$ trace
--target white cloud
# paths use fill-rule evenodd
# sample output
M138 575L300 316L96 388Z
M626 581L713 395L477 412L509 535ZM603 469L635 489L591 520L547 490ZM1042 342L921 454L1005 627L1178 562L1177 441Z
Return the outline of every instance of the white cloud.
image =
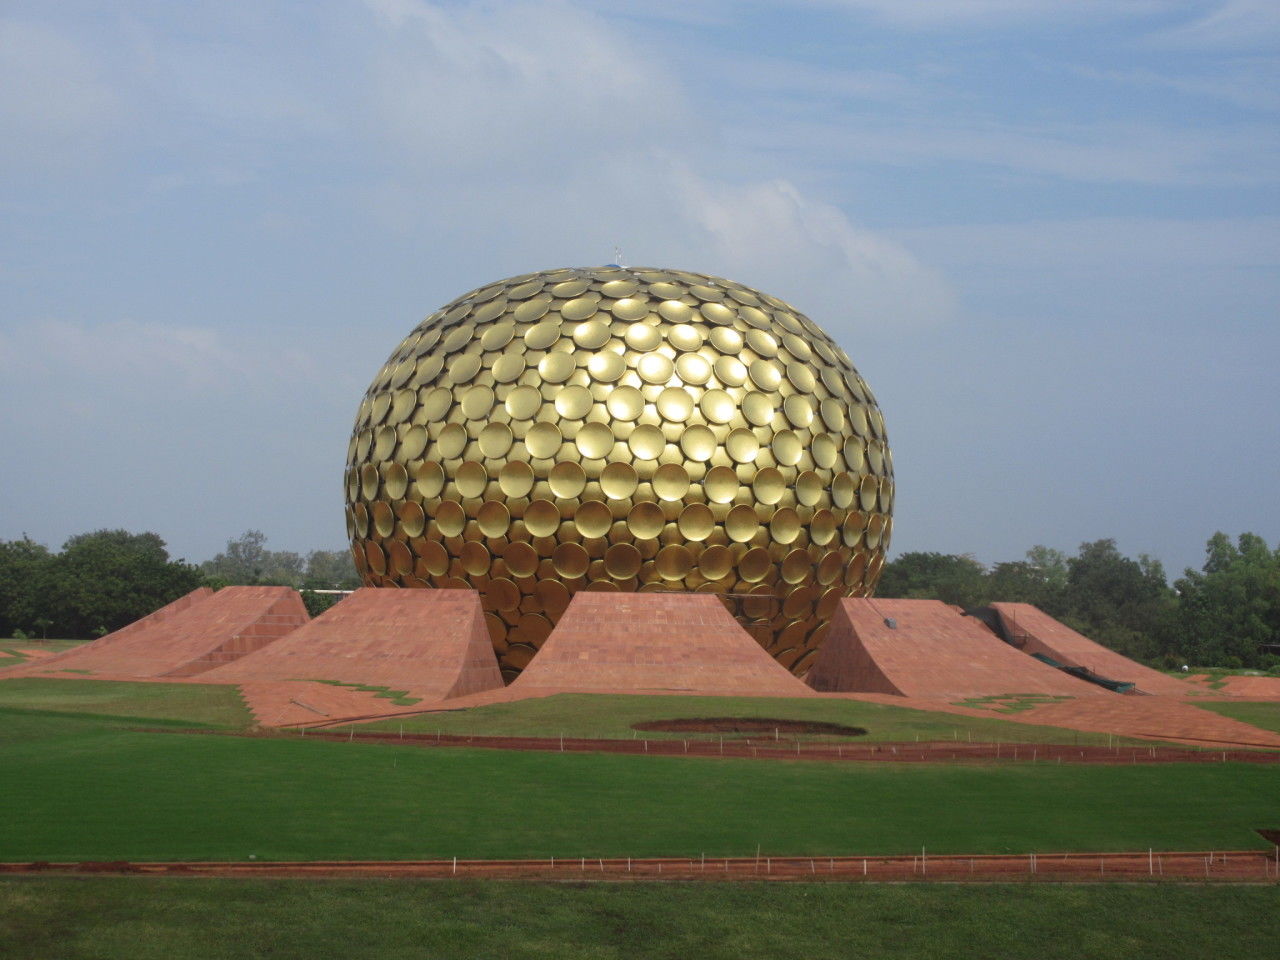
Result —
M1109 19L1147 14L1168 8L1168 3L1157 0L1071 0L1067 3L1062 0L808 0L803 5L828 7L868 13L887 22L903 27L926 29L942 28L964 24L987 25L1011 21Z
M949 286L940 275L925 266L901 244L854 225L839 208L807 198L789 182L781 180L736 186L685 175L679 181L690 221L705 234L715 260L731 265L743 277L760 277L765 290L798 299L797 306L806 310L804 296L817 299L828 314L838 312L854 323L926 324L949 318L953 307Z
M318 363L304 351L288 345L288 337L268 337L165 322L43 320L12 326L0 335L0 370L12 402L23 396L56 407L63 399L97 397L87 409L108 414L111 398L138 396L200 396L237 394L241 392L270 393L274 384L312 380L318 375Z
M1280 138L1272 124L1254 123L1193 127L1122 121L1028 124L1008 121L936 117L916 119L910 126L892 121L862 120L787 123L783 119L775 131L780 140L805 149L823 149L833 162L925 165L959 161L1055 177L1076 182L1247 186L1274 182L1280 175Z
M0 138L0 157L19 162L44 164L84 160L87 152L93 152L122 118L123 108L116 94L103 79L100 70L89 52L70 38L42 24L0 19L0 127L5 132Z
M687 108L677 83L669 77L661 61L588 12L558 3L445 8L412 0L368 0L386 29L385 42L373 55L374 111L390 141L430 168L503 169L517 173L553 159L557 166L580 164L583 158L671 139L688 126Z
M1211 10L1187 23L1157 33L1150 38L1155 43L1168 46L1189 47L1249 48L1272 47L1280 40L1280 6L1272 0L1227 0L1213 5Z

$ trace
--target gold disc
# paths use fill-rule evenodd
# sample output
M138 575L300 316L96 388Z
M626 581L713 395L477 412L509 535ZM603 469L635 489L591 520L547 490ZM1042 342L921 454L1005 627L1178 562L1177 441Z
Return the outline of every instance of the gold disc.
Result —
M669 581L675 581L683 579L691 570L693 566L693 557L688 548L679 544L673 544L662 548L655 557L655 568L662 578Z
M739 504L731 509L725 519L725 529L730 539L740 543L748 542L753 538L759 529L759 521L752 507L744 504Z
M703 481L703 487L707 497L711 502L723 504L731 503L738 494L740 487L739 481L735 472L732 468L725 466L717 466L708 471Z
M536 573L540 559L537 552L530 544L523 542L514 542L507 545L502 554L502 558L509 572L516 577L531 577Z
M638 549L630 543L615 543L607 549L604 558L605 568L609 575L617 579L624 579L634 576L639 572L643 559Z
M526 528L533 537L549 537L556 533L559 527L560 519L559 511L555 504L543 499L535 499L525 508L523 519Z
M599 480L601 489L610 500L626 500L637 490L638 478L635 470L629 463L615 462L606 465L601 473Z
M483 456L490 459L496 459L504 457L511 448L514 438L510 427L504 423L490 422L484 426L481 431L477 442Z
M677 523L679 532L686 540L700 542L706 539L715 528L715 518L711 510L707 505L699 503L693 503L686 506L680 514Z
M529 420L533 418L543 403L541 392L536 388L528 385L521 385L512 389L506 398L504 405L507 413L515 420Z
M758 471L753 481L753 491L756 498L760 503L767 505L775 505L781 500L786 490L786 482L781 472L772 467L767 467Z
M595 422L584 424L579 430L575 439L575 443L582 456L591 459L598 459L606 457L612 450L615 440L613 434L606 424Z
M796 511L788 507L782 507L775 511L770 521L770 533L774 541L781 544L792 544L798 537L801 530L801 521Z
M657 538L664 528L666 521L664 512L658 504L651 501L641 501L633 505L627 517L627 526L632 535L641 540L651 540Z
M510 514L506 505L497 501L488 501L479 508L476 518L479 529L485 536L493 538L505 536L510 528Z
M459 558L464 571L471 576L482 576L488 573L491 562L490 554L484 544L472 540L463 544L459 554Z
M733 555L727 547L722 545L712 545L703 550L697 560L699 573L709 581L716 581L726 577L733 569Z
M817 504L823 495L824 489L823 482L816 472L807 470L800 473L796 481L796 495L800 505L811 506Z
M578 505L574 514L574 522L578 530L584 537L593 538L604 537L610 530L613 520L612 514L607 505L599 501L583 501Z
M563 461L558 463L553 467L548 476L548 483L553 494L559 499L572 499L580 496L585 488L587 480L586 474L579 462Z
M466 516L461 504L456 501L444 500L438 504L435 515L432 519L434 527L445 537L456 537L462 534L466 521Z
M509 461L502 467L498 477L498 481L500 488L505 495L512 498L518 498L526 496L532 489L535 481L535 477L532 468L524 461Z
M693 425L684 430L680 437L680 446L682 450L689 459L699 462L705 462L711 459L717 449L717 438L711 429L702 425Z
M460 465L455 472L454 481L460 494L467 499L474 499L482 496L487 485L488 479L487 473L482 464L474 461L467 461Z
M605 401L606 408L610 414L618 420L633 421L639 418L644 409L645 403L643 395L637 388L629 386L618 386L609 392Z
M627 443L630 450L637 459L649 461L656 460L663 452L667 443L662 432L658 427L651 425L640 425L635 428L627 439Z
M541 421L530 427L525 437L525 444L531 456L535 458L544 459L554 457L558 452L563 442L563 437L557 424Z
M561 543L553 551L551 559L553 567L559 576L571 579L582 577L586 575L590 562L590 558L584 548L575 543Z
M655 471L652 481L655 493L664 501L673 502L681 500L688 491L690 483L689 475L683 466L676 464L664 464Z

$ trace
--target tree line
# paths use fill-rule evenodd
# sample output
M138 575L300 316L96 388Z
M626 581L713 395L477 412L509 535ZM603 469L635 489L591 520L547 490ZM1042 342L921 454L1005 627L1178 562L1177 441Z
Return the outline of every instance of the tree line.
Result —
M1022 560L983 565L970 556L923 552L905 553L885 565L876 596L894 598L929 598L971 609L996 601L1029 602L1089 637L1128 656L1159 666L1251 667L1280 671L1280 552L1252 532L1235 539L1218 532L1208 540L1204 565L1169 583L1162 565L1150 556L1126 557L1109 538L1083 544L1073 556L1042 546L1032 547ZM87 638L116 630L200 586L281 585L299 589L314 616L338 599L313 590L356 588L360 582L348 550L310 552L272 551L261 531L251 530L228 542L225 550L199 565L170 557L163 539L153 533L102 530L73 536L56 552L27 538L0 542L0 636Z
M888 598L929 598L971 609L998 601L1031 603L1088 637L1134 659L1165 668L1183 666L1266 669L1280 673L1280 545L1273 549L1258 535L1244 532L1235 541L1220 531L1207 540L1205 562L1200 570L1188 569L1170 585L1160 562L1144 554L1134 558L1123 555L1112 538L1083 543L1073 557L1044 546L1032 547L1021 560L985 566L970 556L922 552L905 553L885 564L876 595Z
M321 589L354 589L360 583L348 550L312 551L304 556L293 552L267 550L265 535L252 530L229 542L225 551L199 565L170 557L165 543L156 533L133 533L123 530L101 530L70 537L57 552L28 538L0 542L0 637L51 637L85 639L117 630L202 585L218 588L230 585L281 585L299 589L313 615L328 606L337 598L312 592Z

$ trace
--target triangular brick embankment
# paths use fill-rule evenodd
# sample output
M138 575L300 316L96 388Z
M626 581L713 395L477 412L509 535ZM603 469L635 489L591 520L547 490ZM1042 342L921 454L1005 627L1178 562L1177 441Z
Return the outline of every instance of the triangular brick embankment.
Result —
M1103 690L1023 654L998 638L980 622L938 601L855 598L840 601L831 629L807 676L807 683L818 691L880 693L927 699L949 700L1005 694L1039 694L1093 697Z
M1141 693L1177 696L1195 695L1197 691L1190 684L1137 663L1085 637L1049 616L1029 603L994 603L990 606L999 616L1007 635L1019 649L1028 654L1040 653L1069 666L1080 666L1109 679L1134 683Z
M263 647L306 622L308 616L299 594L290 588L274 586L235 586L197 596L198 591L132 625L89 644L5 673L5 677L19 676L134 678L189 677Z
M106 649L121 647L124 642L213 595L214 591L208 587L199 587L144 617L96 640L53 655L42 657L36 662L25 662L21 666L0 672L0 676L7 678L29 675L47 670L55 671L63 666L66 661Z
M477 591L460 589L404 589L367 587L358 590L286 638L254 654L201 676L209 682L332 681L407 690L410 696L431 702L502 687L503 683Z
M532 661L508 689L512 697L540 696L561 692L604 693L693 693L727 696L810 696L813 692L775 661L738 623L715 595L690 593L630 593L578 592Z

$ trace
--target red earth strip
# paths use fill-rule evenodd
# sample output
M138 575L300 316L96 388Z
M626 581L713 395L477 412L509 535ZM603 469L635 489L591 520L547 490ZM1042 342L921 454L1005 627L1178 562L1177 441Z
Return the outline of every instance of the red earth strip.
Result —
M937 742L857 743L804 742L785 739L736 739L720 740L562 738L346 731L334 732L313 729L299 733L300 737L338 742L360 742L436 748L474 748L545 752L606 753L661 756L721 757L830 762L1008 762L1128 765L1163 763L1212 763L1235 762L1271 764L1280 763L1280 752L1244 749L1195 749L1155 746L1097 746L1058 744ZM144 732L196 735L238 736L280 738L281 732L231 732L156 728Z
M1069 853L1010 855L933 855L926 852L912 856L773 857L611 858L576 857L529 860L323 861L299 862L133 862L125 861L0 863L0 874L25 875L56 873L174 877L257 878L513 879L547 881L674 881L1009 882L1189 882L1276 883L1280 869L1280 847L1273 850L1240 851Z

